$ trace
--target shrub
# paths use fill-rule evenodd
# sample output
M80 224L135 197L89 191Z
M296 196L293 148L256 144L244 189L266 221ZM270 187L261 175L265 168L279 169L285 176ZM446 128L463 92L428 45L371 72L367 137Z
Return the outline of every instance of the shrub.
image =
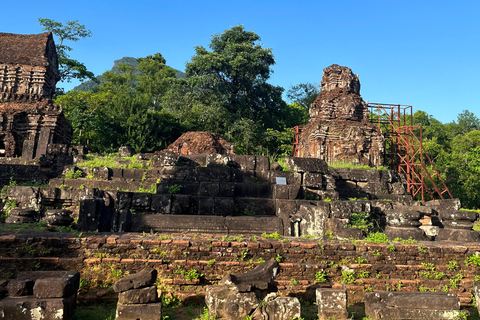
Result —
M388 243L389 241L388 237L383 233L377 232L375 233L370 233L365 239L366 242L375 243L375 244Z

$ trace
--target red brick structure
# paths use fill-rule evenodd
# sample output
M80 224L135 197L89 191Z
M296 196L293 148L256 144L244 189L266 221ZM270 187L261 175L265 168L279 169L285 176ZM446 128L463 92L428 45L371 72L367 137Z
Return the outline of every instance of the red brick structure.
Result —
M382 155L384 151L384 138L378 128L371 124L368 120L368 107L360 95L360 83L357 75L353 74L351 69L334 64L324 69L321 85L322 91L310 107L310 121L304 128L299 137L298 156L320 158L330 163L340 161L346 161L363 165L378 166L382 165Z
M228 154L234 154L234 144L227 141L218 134L209 132L196 131L192 131L184 134L174 142L168 146L167 151L175 152L186 155L209 153Z
M26 160L37 158L41 155L50 152L65 151L70 143L72 135L72 129L67 123L60 107L55 105L51 99L55 91L56 82L60 79L58 68L58 59L52 34L50 32L40 34L24 35L5 33L0 33L0 157L22 156Z

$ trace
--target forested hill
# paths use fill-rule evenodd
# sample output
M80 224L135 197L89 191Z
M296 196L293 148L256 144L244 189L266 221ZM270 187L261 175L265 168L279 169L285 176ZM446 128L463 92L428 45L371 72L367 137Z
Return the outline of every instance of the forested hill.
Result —
M131 57L124 57L114 61L114 65L110 71L115 72L113 73L117 74L121 72L117 67L123 64L128 64L134 68L134 72L136 76L140 75L140 71L138 69L138 59ZM75 91L81 91L86 92L98 87L104 80L102 75L99 75L95 78L100 82L96 84L93 80L86 81L77 86L72 89ZM181 79L185 78L185 74L181 71L175 69L175 78Z

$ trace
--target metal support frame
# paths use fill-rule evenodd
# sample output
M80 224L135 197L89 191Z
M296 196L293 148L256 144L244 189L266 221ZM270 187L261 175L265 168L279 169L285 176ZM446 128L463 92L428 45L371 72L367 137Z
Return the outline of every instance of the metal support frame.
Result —
M398 172L405 175L407 182L407 190L414 198L419 197L425 201L427 193L432 200L437 196L444 200L444 195L453 198L451 194L437 170L433 162L426 152L423 146L423 136L422 127L418 126L413 126L412 106L386 104L372 103L368 103L370 110L370 121L377 124L385 138L384 164L393 169L397 168ZM430 188L426 183L431 184ZM434 177L438 179L436 183ZM426 167L430 166L430 170Z

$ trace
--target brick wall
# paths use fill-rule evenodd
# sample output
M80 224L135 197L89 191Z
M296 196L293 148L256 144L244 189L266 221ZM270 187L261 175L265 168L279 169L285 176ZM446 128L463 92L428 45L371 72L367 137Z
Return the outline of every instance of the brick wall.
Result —
M162 290L189 295L203 294L205 286L214 284L228 273L244 273L258 264L259 259L266 260L276 258L280 260L280 270L276 280L279 291L286 293L293 292L307 299L313 299L315 289L320 285L314 277L317 272L327 271L329 282L352 282L346 284L350 303L362 301L364 292L393 290L409 291L430 290L441 291L445 289L458 294L463 305L471 304L471 294L475 278L479 273L480 267L466 266L464 262L468 257L480 251L480 245L443 243L402 244L396 241L393 245L346 241L342 242L332 241L319 242L301 238L292 238L277 240L232 237L228 239L220 236L183 234L163 235L136 234L112 235L90 235L79 237L66 234L59 236L14 235L0 235L0 276L4 278L24 270L79 270L93 292L106 288L119 274L133 273L148 265L158 269ZM198 279L186 280L183 274L193 268L203 275ZM455 271L447 267L456 260L458 267ZM464 277L455 284L454 277L460 273ZM353 276L342 275L342 271L353 271Z

